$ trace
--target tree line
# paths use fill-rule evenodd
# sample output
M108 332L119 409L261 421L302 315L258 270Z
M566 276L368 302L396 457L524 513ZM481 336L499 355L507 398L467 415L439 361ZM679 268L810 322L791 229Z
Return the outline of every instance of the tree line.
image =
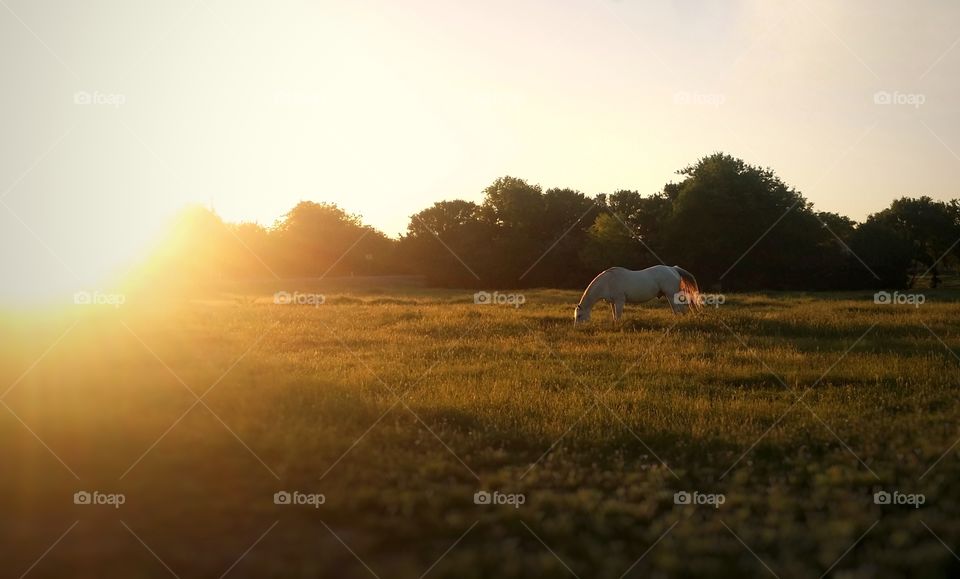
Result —
M836 213L816 211L812 204L770 170L718 152L676 172L680 178L650 196L629 189L590 196L569 188L545 189L513 176L500 177L485 189L480 203L458 199L440 201L410 217L406 233L394 240L335 205L303 201L270 228L252 223L225 223L210 209L192 208L181 215L152 259L157 272L186 279L314 278L323 276L416 274L425 276L431 285L451 287L583 287L600 271L613 265L639 269L661 263L681 265L696 275L702 288L717 290L804 290L902 288L918 283L937 285L945 268L952 268L960 255L960 200L936 201L927 196L903 197L859 223Z

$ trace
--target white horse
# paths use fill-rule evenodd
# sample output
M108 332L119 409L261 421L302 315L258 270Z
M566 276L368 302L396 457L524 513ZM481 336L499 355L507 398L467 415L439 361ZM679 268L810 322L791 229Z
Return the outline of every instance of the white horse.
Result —
M597 275L587 287L575 309L575 324L589 321L592 308L597 301L604 300L611 304L614 322L621 320L625 302L638 303L665 296L674 313L683 313L692 309L696 311L700 309L699 292L696 280L692 274L677 266L656 265L639 271L630 270L619 267L610 268Z

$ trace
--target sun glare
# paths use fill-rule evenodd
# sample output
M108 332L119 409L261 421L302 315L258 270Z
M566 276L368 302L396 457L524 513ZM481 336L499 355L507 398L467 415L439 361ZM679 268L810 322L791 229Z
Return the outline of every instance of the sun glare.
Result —
M140 216L133 215L125 220L103 218L75 223L72 228L52 228L40 229L29 225L13 212L0 207L0 255L5 266L4 282L0 287L0 304L9 308L46 306L57 307L74 303L75 294L114 292L124 283L127 273L141 262L153 246L160 242L168 217L150 215Z

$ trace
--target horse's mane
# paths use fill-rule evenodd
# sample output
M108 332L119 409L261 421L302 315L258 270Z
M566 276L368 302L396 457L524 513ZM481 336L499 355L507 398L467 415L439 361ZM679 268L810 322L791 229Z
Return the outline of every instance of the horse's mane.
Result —
M582 294L578 304L583 302L592 288L599 278L603 276L609 272L613 270L620 270L627 269L619 266L615 266L607 269L601 272L595 276L587 286Z

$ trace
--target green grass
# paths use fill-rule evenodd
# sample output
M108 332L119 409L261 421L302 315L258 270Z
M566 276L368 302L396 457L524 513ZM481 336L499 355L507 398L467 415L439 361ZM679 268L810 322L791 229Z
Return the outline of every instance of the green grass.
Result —
M527 291L523 308L473 304L471 292L410 289L328 294L320 307L273 305L267 294L156 302L132 295L121 309L81 308L59 315L8 316L1 326L0 387L16 383L0 408L0 517L0 573L18 577L76 521L80 521L32 570L29 576L71 575L148 577L169 575L164 564L181 577L254 576L418 577L431 567L429 577L614 577L669 576L821 576L957 576L960 564L947 548L960 550L960 445L959 361L942 342L960 354L960 293L930 291L922 308L873 304L871 294L760 294L727 296L727 304L696 317L674 317L663 303L627 307L626 322L614 329L601 305L588 327L572 327L573 291ZM879 489L926 495L922 508L875 505L872 494ZM272 504L278 489L325 494L321 508ZM123 507L73 505L76 490L124 493ZM526 495L520 508L473 504L480 489ZM725 494L721 507L674 505L679 490ZM199 405L189 390L206 395Z

